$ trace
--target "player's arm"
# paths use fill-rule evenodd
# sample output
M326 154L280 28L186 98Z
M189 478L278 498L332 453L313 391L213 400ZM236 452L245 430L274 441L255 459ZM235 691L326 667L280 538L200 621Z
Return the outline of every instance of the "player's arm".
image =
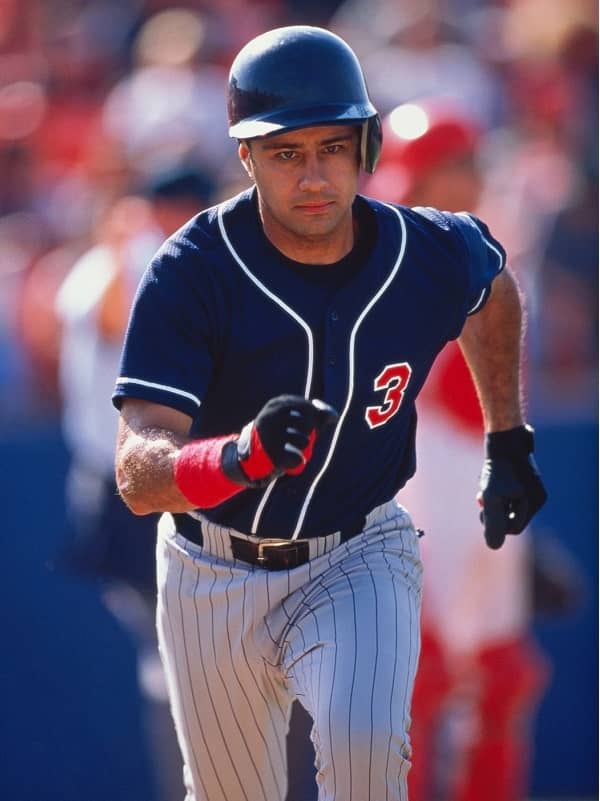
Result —
M195 507L182 493L174 482L174 466L178 453L188 440L192 418L176 409L134 398L126 398L122 403L118 429L115 465L117 485L124 501L135 514L145 514L158 511L185 512Z
M524 424L522 405L521 366L521 347L523 316L519 293L514 279L506 268L493 282L490 296L482 309L467 319L459 340L460 345L470 369L479 395L485 423L485 459L481 477L479 499L481 504L485 538L488 545L495 550L503 544L506 534L520 534L534 515L545 502L547 495L533 458L533 428Z
M481 310L467 319L459 339L459 343L474 379L483 412L486 432L507 430L522 425L521 360L522 318L522 308L518 290L514 279L508 270L504 269L493 281L489 298Z
M138 399L127 398L122 401L116 449L116 475L119 492L132 512L140 515L155 512L183 512L198 508L208 508L218 505L246 488L262 488L283 473L296 474L303 470L311 456L314 442L319 431L338 416L334 409L318 400L310 401L300 396L282 395L268 401L255 418L238 433L203 439L189 439L192 418L172 408Z

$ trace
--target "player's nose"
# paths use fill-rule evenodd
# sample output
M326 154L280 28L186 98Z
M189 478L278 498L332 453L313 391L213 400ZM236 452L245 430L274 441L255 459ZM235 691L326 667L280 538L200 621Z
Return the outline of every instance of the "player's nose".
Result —
M299 188L303 191L317 192L321 190L326 186L327 182L324 172L324 166L321 162L316 154L311 154L304 158L302 173L299 180Z

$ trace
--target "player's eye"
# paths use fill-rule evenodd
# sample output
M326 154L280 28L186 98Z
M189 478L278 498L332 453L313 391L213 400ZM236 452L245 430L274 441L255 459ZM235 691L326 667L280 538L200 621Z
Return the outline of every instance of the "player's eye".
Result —
M333 144L326 146L325 151L326 153L331 154L335 154L339 152L343 149L343 145L341 144Z
M292 150L285 151L281 151L276 154L278 158L284 161L289 161L293 160L296 156L296 152Z

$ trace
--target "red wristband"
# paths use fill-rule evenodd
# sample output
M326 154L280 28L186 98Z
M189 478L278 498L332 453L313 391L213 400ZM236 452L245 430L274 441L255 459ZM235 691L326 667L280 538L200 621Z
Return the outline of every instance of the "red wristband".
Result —
M226 477L221 468L221 451L226 442L236 439L237 435L233 434L221 437L192 441L183 446L174 463L174 481L178 488L188 501L198 508L210 508L219 504L243 490L243 486L232 481Z

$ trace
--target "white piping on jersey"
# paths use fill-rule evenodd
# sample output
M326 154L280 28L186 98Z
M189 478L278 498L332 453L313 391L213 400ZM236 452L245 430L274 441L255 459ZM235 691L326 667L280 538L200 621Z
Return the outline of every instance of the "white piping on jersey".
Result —
M485 244L498 256L499 262L498 273L502 270L504 266L504 258L501 252L488 240L483 232L479 229L482 238ZM466 212L458 212L455 216L463 217L473 222L472 216ZM473 310L477 307L475 306Z
M497 255L499 259L499 263L498 272L502 270L504 266L504 258L500 251L493 245L483 236L483 240L486 245Z
M252 272L238 254L230 240L226 231L223 219L223 203L218 208L218 222L221 235L229 251L237 263L250 280L271 300L278 305L304 329L307 338L308 358L306 382L303 396L308 399L313 378L314 362L314 347L313 334L309 325L289 306L279 297L265 286ZM256 533L264 507L276 483L276 478L266 489L256 510L251 529L251 533Z
M201 404L201 400L196 396L191 393L169 386L143 380L126 377L119 377L116 382L117 385L133 384L169 392L193 401L199 408Z
M386 203L385 205L393 211L399 219L402 235L402 240L396 261L388 277L360 314L353 327L349 342L349 389L345 405L337 423L327 457L321 469L315 478L307 493L294 531L290 539L296 539L301 529L307 510L316 488L331 462L344 421L349 409L354 389L355 359L355 341L358 330L364 319L371 309L385 292L395 277L403 260L406 247L407 233L405 223L401 213L393 206Z
M483 301L486 295L488 289L489 288L485 287L480 294L476 302L472 308L467 312L467 316L473 314L479 308Z

